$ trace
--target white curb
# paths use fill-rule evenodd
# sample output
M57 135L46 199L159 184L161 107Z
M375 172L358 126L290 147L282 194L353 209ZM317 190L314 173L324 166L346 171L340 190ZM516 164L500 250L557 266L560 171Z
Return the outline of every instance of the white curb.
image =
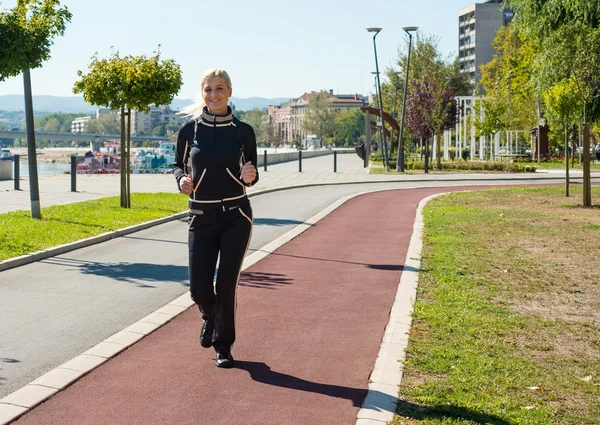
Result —
M399 386L402 378L403 368L412 318L412 314L416 297L422 248L423 220L423 209L430 200L446 193L440 193L424 198L418 205L412 234L395 299L385 331L378 357L370 377L369 390L357 417L356 425L382 425L392 421L397 407Z

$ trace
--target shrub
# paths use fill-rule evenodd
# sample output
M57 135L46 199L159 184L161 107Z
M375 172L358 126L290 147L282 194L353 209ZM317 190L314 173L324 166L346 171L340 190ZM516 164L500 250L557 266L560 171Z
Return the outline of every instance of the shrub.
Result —
M464 161L468 161L470 158L470 149L468 148L462 149L461 156Z

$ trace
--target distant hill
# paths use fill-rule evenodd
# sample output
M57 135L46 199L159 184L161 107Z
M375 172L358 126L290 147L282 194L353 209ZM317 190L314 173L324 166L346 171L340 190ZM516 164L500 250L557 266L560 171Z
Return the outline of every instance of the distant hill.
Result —
M74 96L65 97L61 96L33 96L33 101L34 109L38 112L53 112L93 114L97 107L85 103L82 97ZM254 97L245 99L232 97L231 101L238 110L250 110L256 108L265 108L270 105L278 105L289 99L285 98L268 98ZM0 95L0 110L9 111L20 111L24 110L24 99L22 95ZM191 104L194 100L175 98L171 105L172 109L179 109L184 106Z

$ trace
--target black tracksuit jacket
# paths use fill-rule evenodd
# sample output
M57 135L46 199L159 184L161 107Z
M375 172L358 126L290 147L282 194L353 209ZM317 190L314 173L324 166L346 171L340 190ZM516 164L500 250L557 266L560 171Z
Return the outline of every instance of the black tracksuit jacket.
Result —
M229 114L222 116L213 115L205 108L201 116L197 119L186 122L179 131L174 165L174 174L178 183L188 174L192 175L194 190L190 196L189 206L191 211L196 210L211 210L238 205L247 201L245 187L254 185L258 180L258 169L256 179L247 185L241 180L241 171L243 164L250 161L256 168L257 160L256 140L253 128L234 117L229 109Z

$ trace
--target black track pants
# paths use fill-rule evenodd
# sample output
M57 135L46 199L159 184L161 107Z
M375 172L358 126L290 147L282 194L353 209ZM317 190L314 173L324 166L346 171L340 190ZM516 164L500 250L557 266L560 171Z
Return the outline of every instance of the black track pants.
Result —
M198 306L202 314L203 319L215 319L215 331L213 337L213 345L216 351L225 351L230 349L235 340L235 326L236 292L240 271L251 235L252 225L252 211L249 203L241 207L216 216L200 215L191 216L189 225L189 257L190 289L191 297ZM220 255L219 265L216 283L213 288L213 281L218 255Z

